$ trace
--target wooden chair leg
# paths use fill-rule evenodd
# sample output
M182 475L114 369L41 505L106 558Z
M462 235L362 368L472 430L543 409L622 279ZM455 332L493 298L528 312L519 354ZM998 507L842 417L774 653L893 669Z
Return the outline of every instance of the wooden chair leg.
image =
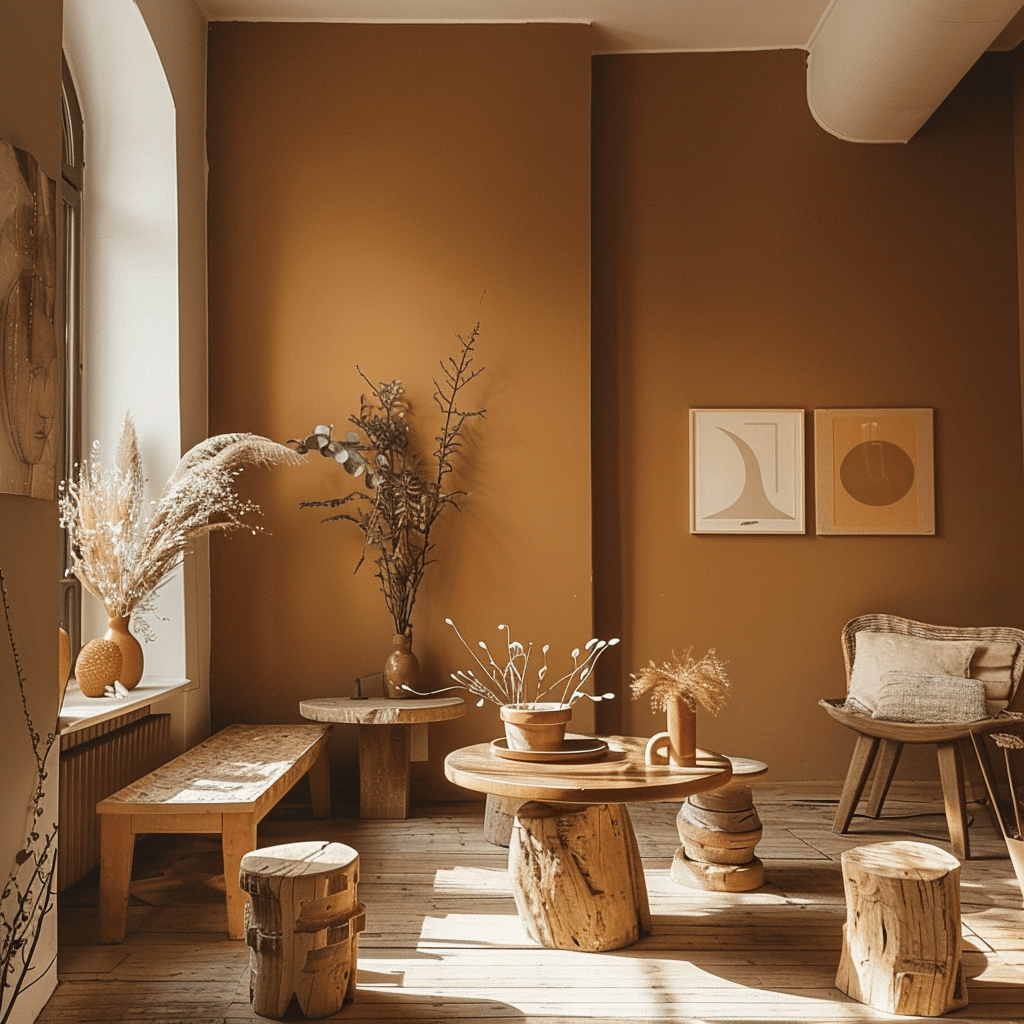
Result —
M880 817L882 808L899 762L904 743L894 740L882 739L877 752L873 782L867 809L868 816L876 819Z
M131 814L100 814L101 843L100 864L100 943L120 943L124 941L127 925L127 913L134 847Z
M847 831L873 765L879 741L876 737L858 734L857 740L843 788L832 831L841 835Z
M948 828L953 855L962 860L970 857L968 836L963 764L957 741L937 743L938 762Z

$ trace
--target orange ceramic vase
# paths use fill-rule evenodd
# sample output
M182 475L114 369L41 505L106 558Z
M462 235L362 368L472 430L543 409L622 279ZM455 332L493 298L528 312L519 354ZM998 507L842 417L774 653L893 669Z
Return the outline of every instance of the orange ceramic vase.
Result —
M420 669L418 660L411 650L411 637L403 634L395 634L392 639L394 649L386 660L384 670L384 683L385 695L390 698L408 698L416 695L407 691L405 686L417 691L420 681Z
M130 690L137 686L142 677L144 661L141 643L129 632L130 616L113 616L108 619L108 629L103 638L112 641L120 648L122 656L120 682L126 689Z

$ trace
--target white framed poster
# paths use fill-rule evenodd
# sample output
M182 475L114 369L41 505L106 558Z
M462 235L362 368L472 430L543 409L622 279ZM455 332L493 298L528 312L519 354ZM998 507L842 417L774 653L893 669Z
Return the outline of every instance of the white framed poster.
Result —
M690 533L805 533L804 468L804 410L690 409Z

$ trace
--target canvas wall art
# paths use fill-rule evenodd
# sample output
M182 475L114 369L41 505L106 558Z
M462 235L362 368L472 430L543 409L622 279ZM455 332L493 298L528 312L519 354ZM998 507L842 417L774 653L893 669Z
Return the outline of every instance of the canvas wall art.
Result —
M56 498L56 478L62 428L62 348L57 337L57 230L56 185L29 154L0 139L0 491L49 500Z
M817 534L935 534L933 426L932 409L826 409L814 411L815 457L816 525Z
M804 533L804 410L724 410L690 409L690 529L692 533Z

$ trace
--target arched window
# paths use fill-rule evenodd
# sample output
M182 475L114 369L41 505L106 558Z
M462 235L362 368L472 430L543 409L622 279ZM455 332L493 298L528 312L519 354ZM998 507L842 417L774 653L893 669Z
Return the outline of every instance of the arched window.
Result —
M60 186L62 221L61 245L62 295L65 328L64 441L61 469L63 480L71 479L75 466L81 460L82 410L81 281L81 249L83 173L84 169L83 120L76 90L68 65L64 59L62 79L63 160ZM65 573L62 582L61 620L72 641L72 654L76 656L81 644L81 585L78 579ZM70 561L65 533L64 570L68 568Z

